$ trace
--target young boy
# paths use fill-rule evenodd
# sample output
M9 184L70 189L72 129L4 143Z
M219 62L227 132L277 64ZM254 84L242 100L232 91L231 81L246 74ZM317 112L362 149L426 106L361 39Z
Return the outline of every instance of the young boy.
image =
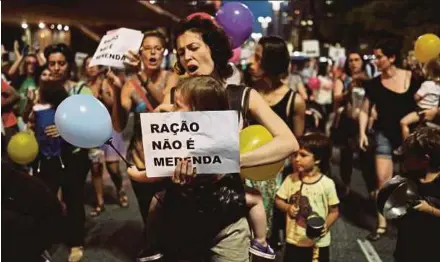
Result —
M339 203L334 182L329 178L321 173L320 168L328 163L331 153L331 147L329 139L325 135L318 133L311 133L304 136L300 142L300 150L293 155L291 159L295 171L286 178L277 193L276 200L276 204L279 209L286 213L286 247L284 257L284 262L302 262L329 261L329 256L330 234L329 229L339 216L338 204ZM307 218L313 214L317 215L325 220L320 238L312 240L306 236Z
M404 165L407 172L407 177L415 182L418 188L418 192L422 199L418 205L397 221L398 234L394 257L396 262L401 262L420 261L429 262L440 261L439 248L440 246L438 240L440 233L440 129L426 127L418 129L406 139L403 145Z

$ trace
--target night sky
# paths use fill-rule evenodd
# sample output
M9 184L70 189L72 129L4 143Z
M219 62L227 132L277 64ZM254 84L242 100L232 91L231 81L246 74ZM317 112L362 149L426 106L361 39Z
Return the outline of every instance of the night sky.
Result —
M273 15L271 5L268 1L260 0L256 0L252 1L239 1L241 2L248 6L254 15L255 19L253 27L255 33L260 33L262 32L261 25L256 19L260 16L264 16L262 17L268 16L272 17ZM232 2L236 2L238 1L228 0L224 0L223 2L234 1Z

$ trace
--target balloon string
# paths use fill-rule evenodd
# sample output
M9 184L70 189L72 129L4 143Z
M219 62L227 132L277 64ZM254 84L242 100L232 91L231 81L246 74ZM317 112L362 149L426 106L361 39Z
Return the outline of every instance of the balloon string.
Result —
M132 164L128 162L124 156L122 156L122 155L114 146L112 142L113 139L111 138L104 144L106 144L112 147L112 148L120 157L126 164L128 168L129 167L133 165Z

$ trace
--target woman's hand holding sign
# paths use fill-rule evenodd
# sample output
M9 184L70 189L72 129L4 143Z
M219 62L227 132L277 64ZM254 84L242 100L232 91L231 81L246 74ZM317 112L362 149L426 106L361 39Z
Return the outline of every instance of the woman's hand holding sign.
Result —
M191 162L188 160L181 160L177 162L176 168L174 172L174 174L172 178L172 182L178 184L183 185L191 183L196 176L196 168L192 166Z
M124 62L125 63L127 67L131 67L132 68L137 72L141 70L141 61L140 56L139 54L134 52L135 51L129 51L125 54L126 58Z

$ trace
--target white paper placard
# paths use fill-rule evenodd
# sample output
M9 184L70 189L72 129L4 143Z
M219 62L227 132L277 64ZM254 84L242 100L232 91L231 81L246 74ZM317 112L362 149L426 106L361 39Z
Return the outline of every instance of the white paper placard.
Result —
M142 32L135 30L124 28L119 28L119 29L110 31L102 38L100 43L97 49L94 54L89 66L101 65L119 68L124 68L125 54L130 50L139 50L142 43L143 37Z
M340 59L341 57L345 57L346 56L345 52L346 52L345 48L330 46L329 49L328 53L329 57L330 57L335 61L341 60Z
M319 41L317 40L303 40L302 43L302 52L308 57L318 57L320 56L320 52Z
M230 110L226 111L179 112L169 113L144 113L140 114L141 120L142 134L145 157L146 169L148 177L165 177L173 175L177 161L181 158L188 157L197 170L197 174L216 174L237 173L240 171L239 158L239 135L238 116L236 111Z

